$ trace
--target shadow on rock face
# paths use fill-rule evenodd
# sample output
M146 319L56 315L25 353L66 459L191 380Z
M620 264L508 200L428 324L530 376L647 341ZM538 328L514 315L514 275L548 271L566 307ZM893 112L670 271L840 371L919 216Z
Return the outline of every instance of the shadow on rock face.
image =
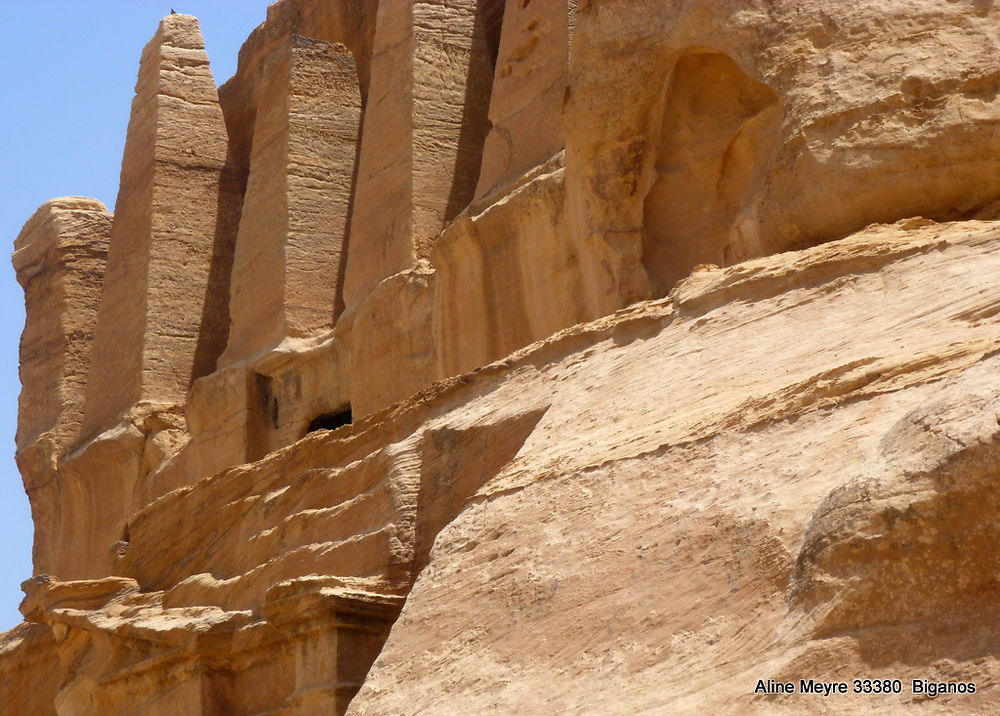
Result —
M792 610L802 610L813 621L814 637L852 636L858 639L862 654L872 663L903 659L911 663L926 663L943 657L966 658L1000 651L1000 631L963 630L966 621L984 624L988 613L1000 612L1000 493L1000 357L993 356L949 381L930 399L901 420L883 438L877 458L866 472L831 492L812 516L791 583Z
M643 264L661 295L699 263L729 265L752 253L740 240L740 226L753 211L751 203L761 187L762 175L775 142L781 118L777 97L770 88L747 75L733 60L721 53L697 49L686 52L677 62L667 92L655 163L656 178L645 200Z

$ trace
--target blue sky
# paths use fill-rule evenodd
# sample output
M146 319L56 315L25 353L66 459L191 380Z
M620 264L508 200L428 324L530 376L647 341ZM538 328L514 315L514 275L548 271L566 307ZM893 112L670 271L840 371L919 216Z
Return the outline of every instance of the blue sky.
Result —
M0 87L0 235L7 251L0 264L0 513L0 632L19 623L20 582L31 576L31 523L28 504L13 458L17 397L20 388L17 373L18 340L24 321L23 298L8 259L14 239L35 209L49 198L73 195L96 197L113 209L117 191L122 151L141 50L156 29L159 19L172 9L199 17L217 83L225 82L235 70L238 49L252 29L265 18L267 0L0 0L0 64L4 75Z

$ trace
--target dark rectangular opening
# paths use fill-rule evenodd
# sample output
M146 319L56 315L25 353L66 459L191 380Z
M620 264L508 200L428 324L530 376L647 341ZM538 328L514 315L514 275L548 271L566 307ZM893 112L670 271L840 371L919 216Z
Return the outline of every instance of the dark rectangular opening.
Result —
M347 408L335 412L320 415L312 419L308 428L307 433L319 430L334 430L338 428L352 423L352 412L350 406L345 407Z

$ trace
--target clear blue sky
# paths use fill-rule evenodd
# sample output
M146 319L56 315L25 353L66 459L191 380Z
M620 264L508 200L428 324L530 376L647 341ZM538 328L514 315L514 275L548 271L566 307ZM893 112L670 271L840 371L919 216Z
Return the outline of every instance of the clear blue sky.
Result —
M4 69L0 90L0 232L5 251L0 264L0 523L0 632L19 623L20 582L32 575L30 558L32 530L28 504L13 458L17 397L20 388L17 373L18 340L24 321L23 298L8 260L14 238L35 209L48 198L73 195L95 197L113 209L117 192L121 157L141 50L170 9L199 17L217 84L233 75L239 47L253 28L264 20L268 0L0 0L0 67Z

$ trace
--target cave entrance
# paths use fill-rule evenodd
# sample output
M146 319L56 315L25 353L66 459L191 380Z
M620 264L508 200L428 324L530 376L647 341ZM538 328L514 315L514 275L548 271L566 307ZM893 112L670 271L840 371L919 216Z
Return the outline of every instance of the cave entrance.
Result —
M353 419L352 412L349 405L337 411L317 416L310 421L307 431L309 433L319 430L335 430L340 427L351 424Z
M766 164L776 141L781 117L776 95L771 89L746 74L732 59L715 51L692 48L679 57L667 87L659 136L654 138L656 179L644 202L643 263L658 295L663 295L698 264L728 265L758 254L754 206Z

